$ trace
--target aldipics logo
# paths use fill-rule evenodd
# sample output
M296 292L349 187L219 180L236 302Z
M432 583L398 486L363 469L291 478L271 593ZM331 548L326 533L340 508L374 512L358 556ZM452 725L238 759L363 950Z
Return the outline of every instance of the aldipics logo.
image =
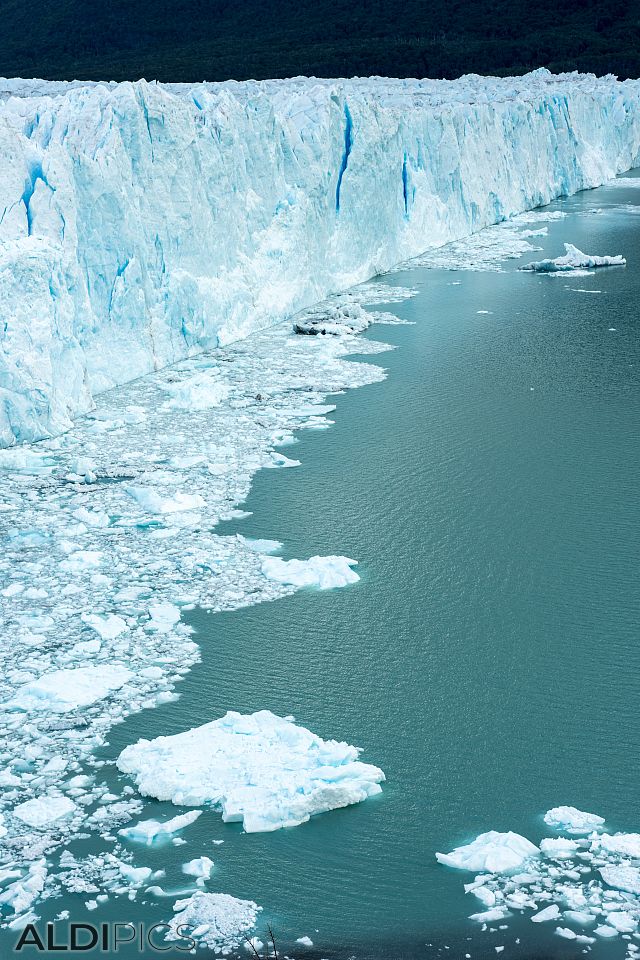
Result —
M164 922L151 925L123 922L105 922L97 925L71 922L64 926L47 922L43 931L34 924L27 924L21 932L14 948L15 953L33 950L40 953L65 952L86 952L93 951L114 955L126 947L144 953L150 950L164 954L173 951L188 953L196 949L197 943L190 935L191 927L183 924L174 929ZM172 940L167 942L164 935L172 929Z

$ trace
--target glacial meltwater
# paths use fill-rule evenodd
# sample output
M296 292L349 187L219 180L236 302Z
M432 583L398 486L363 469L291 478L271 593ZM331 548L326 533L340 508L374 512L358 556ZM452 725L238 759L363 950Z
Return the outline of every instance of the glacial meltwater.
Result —
M301 461L299 469L259 472L245 506L252 516L219 525L217 532L281 540L284 558L339 553L358 560L359 583L339 590L305 592L227 613L190 612L203 657L178 687L179 701L137 713L112 730L101 758L110 761L138 738L178 733L234 710L288 715L321 736L356 743L387 776L380 796L278 832L249 834L208 810L182 834L186 844L135 847L135 863L166 870L165 891L187 889L182 863L205 854L216 862L206 889L253 900L262 906L257 934L270 922L283 953L298 958L454 958L518 957L578 957L587 947L554 934L557 923L535 924L518 912L485 927L467 918L484 907L462 888L475 876L440 865L435 857L491 829L521 833L536 843L549 834L541 819L548 808L567 803L605 817L608 830L640 831L638 685L640 681L640 336L640 178L637 185L615 184L551 205L566 217L530 225L549 232L529 240L543 251L498 263L500 269L467 270L464 255L438 251L438 265L411 267L383 277L384 284L417 287L417 295L389 309L412 325L372 327L365 336L396 348L366 360L386 367L387 379L338 396L331 430L305 431L285 453ZM523 262L561 255L566 241L589 253L625 255L628 266L550 276L520 271ZM174 901L140 893L136 903L111 898L86 920L165 920ZM77 894L44 903L43 918L68 908L77 919L88 896ZM618 937L590 946L594 955L623 957L628 943ZM169 818L184 809L145 800L143 817ZM95 840L78 840L71 848L84 854L101 849ZM308 936L314 946L294 942Z

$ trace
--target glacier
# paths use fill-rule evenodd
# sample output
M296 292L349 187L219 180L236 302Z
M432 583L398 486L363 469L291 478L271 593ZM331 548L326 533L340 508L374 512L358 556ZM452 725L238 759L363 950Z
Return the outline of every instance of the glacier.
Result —
M524 77L499 79L468 76L456 81L369 79L162 84L152 82L100 83L2 79L0 87L0 447L58 435L105 390L276 323L330 295L379 274L395 264L561 196L599 185L637 163L640 147L640 82L539 70ZM170 405L188 404L192 391L206 407L221 402L222 395L197 381L168 392Z

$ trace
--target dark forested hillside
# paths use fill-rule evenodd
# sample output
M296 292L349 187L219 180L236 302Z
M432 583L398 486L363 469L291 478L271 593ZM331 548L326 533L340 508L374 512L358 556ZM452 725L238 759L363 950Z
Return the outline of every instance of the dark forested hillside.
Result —
M373 0L81 0L0 0L0 75L58 79L116 79L207 80L282 77L298 75L335 76L374 75L452 78L468 72L499 74L521 73L541 65L556 71L579 69L600 74L611 72L621 77L640 76L640 0L575 0L567 5L553 0Z

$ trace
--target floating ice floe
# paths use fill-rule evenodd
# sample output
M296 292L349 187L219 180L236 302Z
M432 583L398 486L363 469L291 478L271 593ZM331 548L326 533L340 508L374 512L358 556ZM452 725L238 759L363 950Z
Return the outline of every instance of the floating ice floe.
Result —
M123 666L112 664L96 663L96 665L53 671L23 685L9 702L8 707L28 711L50 711L54 713L66 713L92 704L107 697L110 693L126 684L132 677L131 672Z
M539 849L524 837L514 832L501 833L494 830L480 835L471 843L457 848L449 854L436 853L437 860L441 863L457 869L478 871L503 872L518 868L526 859L539 854Z
M61 796L43 796L26 801L14 808L13 815L31 827L42 827L75 813L77 808L75 803L67 797Z
M130 486L125 489L139 504L143 509L153 514L168 514L199 509L205 506L205 502L200 494L188 494L181 492L177 492L172 496L163 496L153 489L137 486Z
M640 895L640 867L627 864L610 864L601 868L599 872L607 885L634 894Z
M109 614L103 617L91 614L83 614L82 619L87 625L91 627L100 635L102 639L110 640L114 639L127 630L127 625L124 619L114 614Z
M464 888L490 909L470 915L470 919L483 924L504 920L516 913L529 915L533 923L561 922L555 930L557 935L589 947L597 938L640 937L640 834L599 835L594 829L588 836L543 838L539 849L519 835L491 833L481 835L473 842L446 855L436 854L438 861L458 868L481 872ZM585 834L587 824L601 827L605 819L570 807L556 807L546 813L544 822L558 830L566 824L566 832ZM516 865L502 855L502 849L514 847L517 855L525 854ZM518 839L506 841L507 836ZM493 855L497 844L497 856Z
M572 806L558 806L547 811L544 816L544 822L553 828L574 835L588 834L595 830L599 830L605 822L604 818L597 815L581 811Z
M200 880L205 880L209 878L214 867L214 861L208 857L204 856L194 859L182 865L182 872L187 875L195 877Z
M523 265L520 269L540 273L552 273L565 272L613 266L622 266L626 264L626 260L622 255L608 256L597 256L585 254L572 244L564 243L566 255L553 259L547 259L540 261L536 261Z
M163 822L151 819L142 821L118 831L122 837L150 846L157 840L166 840L192 823L200 817L202 810L197 810L182 814Z
M300 587L316 587L321 590L342 587L359 581L359 575L351 568L357 565L357 561L341 556L315 556L305 560L291 560L287 561L274 557L266 557L262 563L262 571L268 578L284 584Z
M215 952L225 955L229 953L243 942L248 933L255 925L258 913L262 909L254 902L236 898L227 894L197 892L188 898L176 901L173 907L175 915L168 922L169 930L164 938L168 941L184 941L185 930L201 947L206 947Z
M211 804L221 809L224 822L241 822L247 832L269 831L306 822L312 815L357 803L380 792L384 774L379 768L359 761L359 749L344 743L323 740L306 729L265 710L246 716L230 711L220 719L177 735L141 741L124 749L116 763L120 770L133 776L141 794L189 806Z

